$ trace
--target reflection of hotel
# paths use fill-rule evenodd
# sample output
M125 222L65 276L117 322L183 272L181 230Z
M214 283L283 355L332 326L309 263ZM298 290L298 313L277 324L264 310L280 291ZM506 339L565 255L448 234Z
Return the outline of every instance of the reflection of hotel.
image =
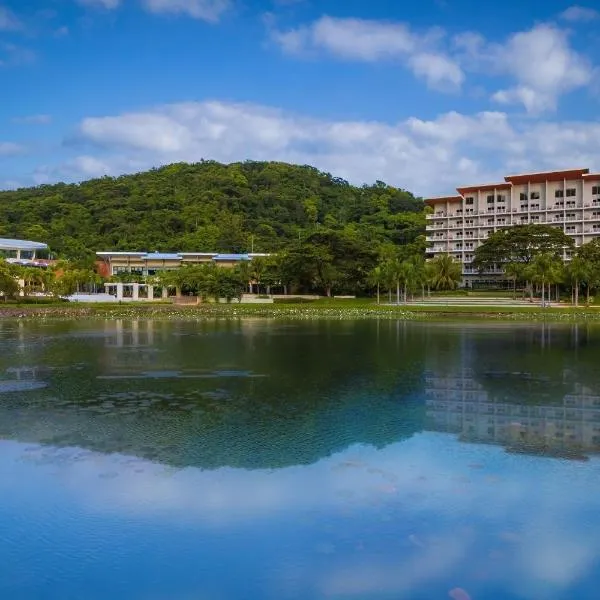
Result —
M529 445L600 452L600 396L591 394L582 388L564 396L561 403L553 405L531 405L494 401L486 390L473 377L468 369L443 378L431 374L426 375L427 429L456 433L468 441L499 444L516 448Z

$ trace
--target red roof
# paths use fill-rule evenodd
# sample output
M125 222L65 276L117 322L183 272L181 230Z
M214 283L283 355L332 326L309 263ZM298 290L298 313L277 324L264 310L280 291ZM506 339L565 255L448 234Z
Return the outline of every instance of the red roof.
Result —
M556 181L580 179L589 173L589 169L585 168L586 169L575 169L560 171L543 172L506 176L505 180L514 184L541 183L548 181Z
M600 173L597 173L593 174L586 174L583 176L586 181L600 181Z
M457 191L463 196L469 193L475 193L479 191L486 191L506 189L511 189L511 183L500 182L502 183L483 184L457 188Z

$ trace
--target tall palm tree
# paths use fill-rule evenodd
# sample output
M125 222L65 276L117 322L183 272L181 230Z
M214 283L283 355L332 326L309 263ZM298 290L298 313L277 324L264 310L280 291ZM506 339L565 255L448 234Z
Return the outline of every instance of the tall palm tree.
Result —
M462 277L462 268L461 263L457 262L450 254L440 254L431 262L432 286L437 290L452 290L459 286Z
M524 267L523 263L511 262L506 264L504 268L504 273L513 283L513 298L516 299L516 287L518 281L522 280L524 273Z
M370 272L367 280L370 285L376 287L377 293L377 304L380 305L380 289L381 285L385 283L385 276L384 269L382 265L376 265Z
M541 285L542 293L541 301L543 307L545 304L545 286L560 280L560 274L559 270L560 266L556 259L553 255L545 253L537 255L531 264L531 275L532 279Z
M566 274L572 285L573 289L574 304L577 308L579 299L579 289L582 282L589 282L591 271L590 264L583 258L576 256L571 261L566 267Z
M253 279L256 284L257 288L257 293L260 293L260 285L264 274L267 267L267 261L262 257L259 256L252 258L250 265L250 272Z

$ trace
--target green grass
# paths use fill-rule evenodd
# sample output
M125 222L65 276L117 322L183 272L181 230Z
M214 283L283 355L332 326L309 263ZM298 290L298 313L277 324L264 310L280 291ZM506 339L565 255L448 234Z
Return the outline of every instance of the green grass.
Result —
M214 304L179 306L171 304L91 304L21 305L0 305L0 319L76 319L80 318L113 319L135 319L144 318L178 320L232 319L251 317L256 318L289 319L395 319L424 321L445 320L495 320L518 321L600 321L600 307L562 308L553 307L543 309L538 305L512 307L502 306L446 306L378 305L371 299L353 299L345 300L324 299L308 303L266 304Z

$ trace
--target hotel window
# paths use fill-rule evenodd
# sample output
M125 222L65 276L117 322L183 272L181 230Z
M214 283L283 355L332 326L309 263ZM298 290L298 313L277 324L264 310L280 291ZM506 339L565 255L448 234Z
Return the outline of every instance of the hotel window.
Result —
M564 197L564 193L563 190L557 190L559 189L555 190L555 198L562 198Z
M496 200L501 203L505 202L505 196L503 195L497 195Z
M499 225L504 224L506 223L506 219L504 218L499 218L497 222L498 224Z
M487 221L487 225L489 225L493 226L494 222L494 219L488 219Z
M539 191L535 191L530 193L530 199L534 199L536 200L540 199L540 193Z
M566 228L566 232L569 233L575 233L576 228L574 227L576 226L567 226Z
M467 197L465 200L465 204L468 205L473 205L474 203L474 198L472 197Z
M488 195L487 198L487 203L489 204L493 204L494 202L494 196L492 195Z
M522 192L521 192L519 197L521 201L526 201L527 199L527 194Z
M592 189L592 195L600 195L600 186L593 186Z
M568 197L572 197L576 196L576 189L574 188L570 188L566 190L566 196Z

